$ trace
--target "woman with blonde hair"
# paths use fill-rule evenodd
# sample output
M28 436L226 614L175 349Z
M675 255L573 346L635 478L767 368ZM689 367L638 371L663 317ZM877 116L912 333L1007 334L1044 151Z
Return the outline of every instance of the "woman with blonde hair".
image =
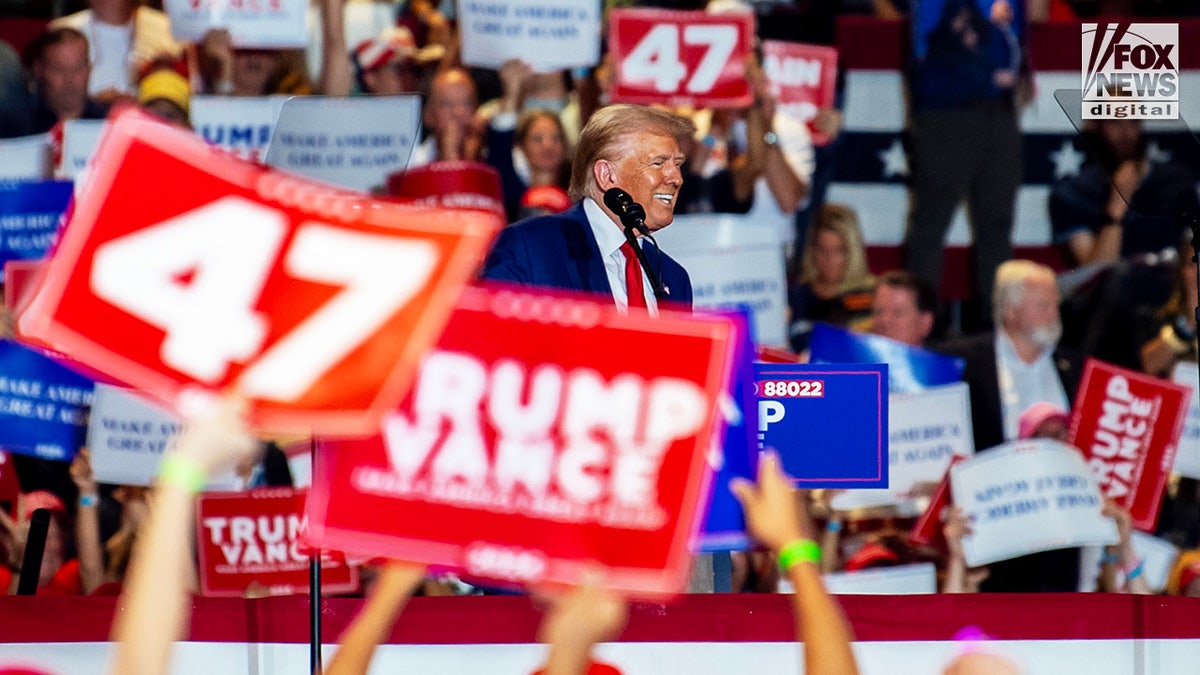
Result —
M856 329L861 328L869 318L871 309L871 293L874 281L867 267L865 248L857 214L846 204L830 203L821 207L808 231L796 284L789 289L789 305L791 312L791 338L793 350L799 352L807 348L813 322L819 321Z

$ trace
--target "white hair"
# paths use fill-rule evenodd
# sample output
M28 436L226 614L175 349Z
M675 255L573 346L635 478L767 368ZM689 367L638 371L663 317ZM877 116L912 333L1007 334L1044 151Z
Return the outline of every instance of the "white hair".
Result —
M1037 280L1046 280L1056 284L1055 272L1049 267L1029 260L1009 260L1000 265L996 272L993 293L993 318L996 326L1001 327L1006 308L1018 306L1022 301L1027 283Z

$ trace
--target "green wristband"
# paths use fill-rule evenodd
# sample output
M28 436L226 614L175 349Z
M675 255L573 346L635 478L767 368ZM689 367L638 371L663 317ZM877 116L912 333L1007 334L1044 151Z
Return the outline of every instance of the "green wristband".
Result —
M158 482L162 485L171 485L183 488L193 493L199 493L204 489L207 483L207 471L193 460L177 454L166 454L160 464L158 474Z
M811 563L818 566L821 559L821 549L816 542L806 539L799 539L791 542L780 549L778 556L779 567L785 573L797 564L804 563Z

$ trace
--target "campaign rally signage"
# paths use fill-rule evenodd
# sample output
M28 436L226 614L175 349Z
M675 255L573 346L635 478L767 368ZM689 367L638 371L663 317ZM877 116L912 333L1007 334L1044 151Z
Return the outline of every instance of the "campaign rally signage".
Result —
M51 170L51 147L49 134L44 134L7 139L0 139L0 157L5 158L0 164L0 180L40 180L48 177Z
M776 225L766 219L715 214L676 216L671 226L655 233L655 237L666 251L688 270L692 282L695 308L717 311L746 307L750 311L755 342L767 345L788 345L786 267Z
M302 96L289 99L282 106L266 155L266 164L295 174L358 191L369 192L382 188L388 175L406 166L415 147L421 119L421 98L416 95L395 96L333 97Z
M63 122L62 141L62 150L57 175L62 178L76 179L81 177L96 149L107 124L104 120L94 120L76 119Z
M163 454L171 441L180 430L183 423L179 418L163 408L145 400L131 390L96 382L87 429L87 445L91 453L91 462L96 481L107 483L148 486L154 483ZM232 470L209 478L207 490L234 490L241 488L242 482Z
M10 340L0 339L0 449L52 460L69 461L84 442L89 408L93 391L93 381L50 358Z
M745 313L729 312L723 313L738 325L733 342L733 361L730 378L720 404L720 411L725 423L720 444L715 444L709 456L716 472L712 485L712 494L697 548L703 551L722 551L743 549L751 545L745 530L745 518L740 502L728 487L734 477L756 480L759 453L755 436L757 432L757 402L754 392L753 363L754 353Z
M1069 441L1081 450L1097 477L1103 493L1131 513L1136 529L1153 531L1161 507L1163 495L1186 419L1188 401L1191 394L1188 388L1165 380L1089 359L1086 364L1072 412Z
M853 572L839 572L824 574L823 579L828 592L834 594L901 595L924 594L932 594L937 592L936 566L932 563L919 563L867 569Z
M755 363L755 383L758 400L759 447L777 450L785 470L801 488L888 488L888 442L887 365L832 365Z
M834 47L779 41L764 41L762 45L763 57L763 68L771 93L775 97L778 112L802 121L809 126L815 145L827 145L831 139L818 131L813 123L819 109L833 107L836 89L838 51Z
M519 59L527 63L536 71L543 72L595 65L600 61L600 0L459 0L457 23L461 35L463 63L469 66L497 69L510 59Z
M211 493L200 497L197 510L197 528L200 587L201 595L223 597L301 594L309 591L310 552L302 540L306 526L304 510L306 491L289 488L271 488L238 493ZM358 591L358 570L347 564L344 553L322 550L321 555L321 587L323 593L345 593Z
M931 494L925 509L918 518L908 536L909 541L916 544L931 546L943 551L947 550L947 543L944 536L942 516L945 509L951 505L950 473L953 466L964 459L964 457L956 455L951 458L950 464L940 481Z
M971 456L974 449L968 385L960 382L910 394L892 394L889 398L889 466L889 488L885 490L850 490L834 496L830 505L840 510L895 503L914 497L914 490L923 485L936 484L942 477L953 458Z
M37 181L33 182L0 182L0 266L10 260L24 260L44 257L57 238L60 221L71 197L73 186L69 181Z
M193 129L209 143L234 153L241 158L259 161L265 156L280 110L289 96L273 95L258 97L213 96L193 96L191 101L190 116Z
M1035 439L1001 445L953 465L950 470L953 503L961 509L972 524L972 533L962 538L967 565L975 567L1040 551L1118 542L1116 523L1100 514L1103 501L1098 480L1076 448L1048 439Z
M953 383L961 381L965 361L961 359L910 346L878 335L853 332L822 323L815 323L810 343L810 360L814 363L887 363L889 367L889 390L898 393L910 393L920 391L928 387Z
M418 361L448 319L455 298L503 220L482 211L424 210L378 201L245 162L213 148L194 135L131 110L118 117L100 147L95 166L34 298L19 318L20 332L156 399L186 417L191 404L233 389L247 400L249 421L261 430L366 433L404 395Z
M478 209L504 214L503 195L498 172L493 167L479 162L460 160L447 160L434 162L391 174L387 180L387 195L396 201L414 206L430 208L457 208Z
M724 318L664 312L657 319L646 314L622 314L608 301L595 301L505 290L471 289L464 293L435 350L426 355L412 391L375 438L321 442L308 510L311 536L318 547L419 561L502 582L576 584L592 564L606 567L606 586L637 595L675 594L685 587L690 565L688 549L698 528L711 477L708 455L720 423L719 405L728 371L733 325Z
M1193 391L1189 401L1187 417L1179 443L1173 466L1174 471L1191 478L1200 478L1200 398L1195 394L1198 378L1198 365L1192 362L1182 361L1177 364L1172 374L1172 381Z
M228 30L235 48L301 48L307 46L308 36L306 21L308 6L307 0L165 0L163 7L169 17L171 32L176 41L199 43L208 31L222 28Z
M705 12L623 8L612 10L609 15L609 47L616 69L616 80L610 92L613 102L703 107L747 107L753 102L753 94L745 72L746 60L752 53L754 30L754 14L742 12L713 14Z

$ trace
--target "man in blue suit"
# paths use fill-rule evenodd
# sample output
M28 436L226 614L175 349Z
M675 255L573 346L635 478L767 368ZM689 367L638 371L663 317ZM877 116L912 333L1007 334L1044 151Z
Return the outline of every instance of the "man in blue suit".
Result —
M603 194L613 186L624 190L646 210L645 224L652 233L671 223L682 182L681 165L685 158L680 146L692 135L691 122L664 111L632 105L613 105L596 112L582 131L572 168L570 194L578 203L564 213L530 218L509 226L499 236L485 264L483 278L526 285L588 292L610 296L619 308L645 307L653 314L659 305L648 280L631 258L620 220L604 203ZM690 310L692 301L691 282L685 269L654 245L642 245L649 267L660 277L664 292L662 303ZM640 283L642 299L628 292Z

